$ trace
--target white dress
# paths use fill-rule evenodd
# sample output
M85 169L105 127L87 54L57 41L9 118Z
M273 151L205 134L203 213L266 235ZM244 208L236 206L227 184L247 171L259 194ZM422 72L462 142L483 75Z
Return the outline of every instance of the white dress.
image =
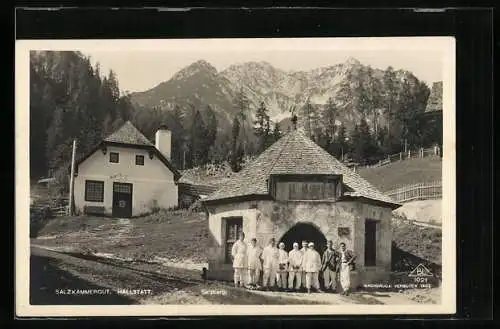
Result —
M239 240L233 244L231 255L232 253L233 259L233 268L246 268L247 266L247 244Z

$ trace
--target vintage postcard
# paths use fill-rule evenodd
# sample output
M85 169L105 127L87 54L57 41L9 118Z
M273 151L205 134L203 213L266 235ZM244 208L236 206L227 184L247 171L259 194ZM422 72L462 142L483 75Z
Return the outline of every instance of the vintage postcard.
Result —
M146 40L16 40L16 276L16 316L110 316L296 315L299 304L303 315L400 314L454 314L456 302L455 179L455 39L450 37L388 37L376 38L214 39Z

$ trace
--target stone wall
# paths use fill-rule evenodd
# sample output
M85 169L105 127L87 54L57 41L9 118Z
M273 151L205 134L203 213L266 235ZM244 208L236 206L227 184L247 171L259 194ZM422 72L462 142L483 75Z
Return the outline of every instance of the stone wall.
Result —
M259 246L264 247L273 236L278 242L288 230L298 223L309 223L316 227L328 240L333 240L337 245L341 242L346 243L347 248L353 250L357 256L356 270L353 274L353 284L376 282L383 279L390 270L391 260L391 244L392 240L390 225L391 213L390 209L362 203L358 201L341 202L321 201L250 201L209 207L209 229L213 236L214 243L209 249L209 277L232 280L232 269L230 264L224 264L225 244L225 230L224 217L241 216L243 220L243 230L246 235L245 241L255 237ZM377 261L376 266L364 268L364 239L365 219L378 220L376 237L377 241ZM350 230L348 236L339 236L339 228Z

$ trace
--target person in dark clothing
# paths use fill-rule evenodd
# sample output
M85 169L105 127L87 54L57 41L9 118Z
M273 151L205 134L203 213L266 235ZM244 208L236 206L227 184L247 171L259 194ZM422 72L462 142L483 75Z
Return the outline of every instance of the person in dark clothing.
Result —
M329 291L335 292L337 286L336 281L337 283L337 276L340 257L339 253L333 249L333 243L330 239L327 243L327 247L322 257L322 264L321 271L323 276L324 284L324 290Z

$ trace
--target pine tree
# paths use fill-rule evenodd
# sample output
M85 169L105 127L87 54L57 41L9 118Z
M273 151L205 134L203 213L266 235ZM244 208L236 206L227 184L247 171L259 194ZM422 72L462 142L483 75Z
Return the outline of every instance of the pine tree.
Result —
M353 155L355 160L360 163L363 164L367 163L375 154L374 142L368 125L365 119L361 119L358 125L356 125L355 129L352 135L353 143Z
M348 153L348 146L346 133L346 129L344 125L342 125L338 128L337 143L336 143L338 146L336 151L336 155L339 159L343 160L344 156L344 152Z
M239 162L239 153L244 153L244 151L239 151L239 148L241 148L241 144L239 143L240 123L237 117L234 117L232 127L231 144L230 159L230 163L231 167L234 172L238 172L240 168L241 162Z
M245 142L251 140L250 135L253 132L246 130L246 123L249 116L250 103L242 87L241 87L239 91L236 95L233 101L234 112L237 119L238 119L240 139L242 140L243 144L243 149L245 153L247 152L246 148L249 146Z
M367 85L365 89L366 97L366 113L372 116L374 133L377 134L378 128L378 112L381 106L382 102L381 93L382 95L382 85L379 79L374 76L374 70L369 66L366 70Z
M31 174L36 176L43 175L47 168L58 169L64 169L71 156L71 148L73 139L78 139L77 157L90 150L102 138L126 118L132 107L128 100L119 97L118 83L113 73L105 80L101 81L99 65L94 70L89 59L78 52L65 51L63 52L45 51L30 53L30 71L33 77L30 81L30 121L33 128L31 132L32 144L29 151L33 156L31 160Z
M206 110L207 115L206 134L206 142L205 147L208 149L213 146L217 138L218 124L217 118L215 113L211 107L207 105Z
M330 145L335 142L336 126L336 121L338 113L338 110L333 98L331 96L327 102L323 110L322 116L323 122L326 128L326 135L329 140Z
M270 127L270 120L267 109L263 101L259 107L256 112L256 119L254 122L254 133L257 139L258 144L257 149L257 153L260 153L266 149L269 143Z
M172 135L172 160L174 164L179 168L185 169L184 166L184 150L186 141L185 140L185 130L183 124L183 114L179 106L175 105L172 111L171 116L171 122L170 127Z
M307 136L312 139L315 140L316 135L318 127L317 122L317 113L315 107L311 103L308 97L306 101L302 107L300 111L299 120L301 121L304 128Z
M200 111L196 110L192 126L192 131L191 135L192 137L191 142L192 166L194 167L198 166L207 162L208 154L208 148L206 148L206 130L204 122L202 117Z
M392 134L391 125L393 124L396 108L398 91L397 88L397 80L396 75L393 68L390 66L384 71L383 82L383 87L384 91L383 98L383 102L385 109L385 115L387 119L387 128L388 138L390 141Z

